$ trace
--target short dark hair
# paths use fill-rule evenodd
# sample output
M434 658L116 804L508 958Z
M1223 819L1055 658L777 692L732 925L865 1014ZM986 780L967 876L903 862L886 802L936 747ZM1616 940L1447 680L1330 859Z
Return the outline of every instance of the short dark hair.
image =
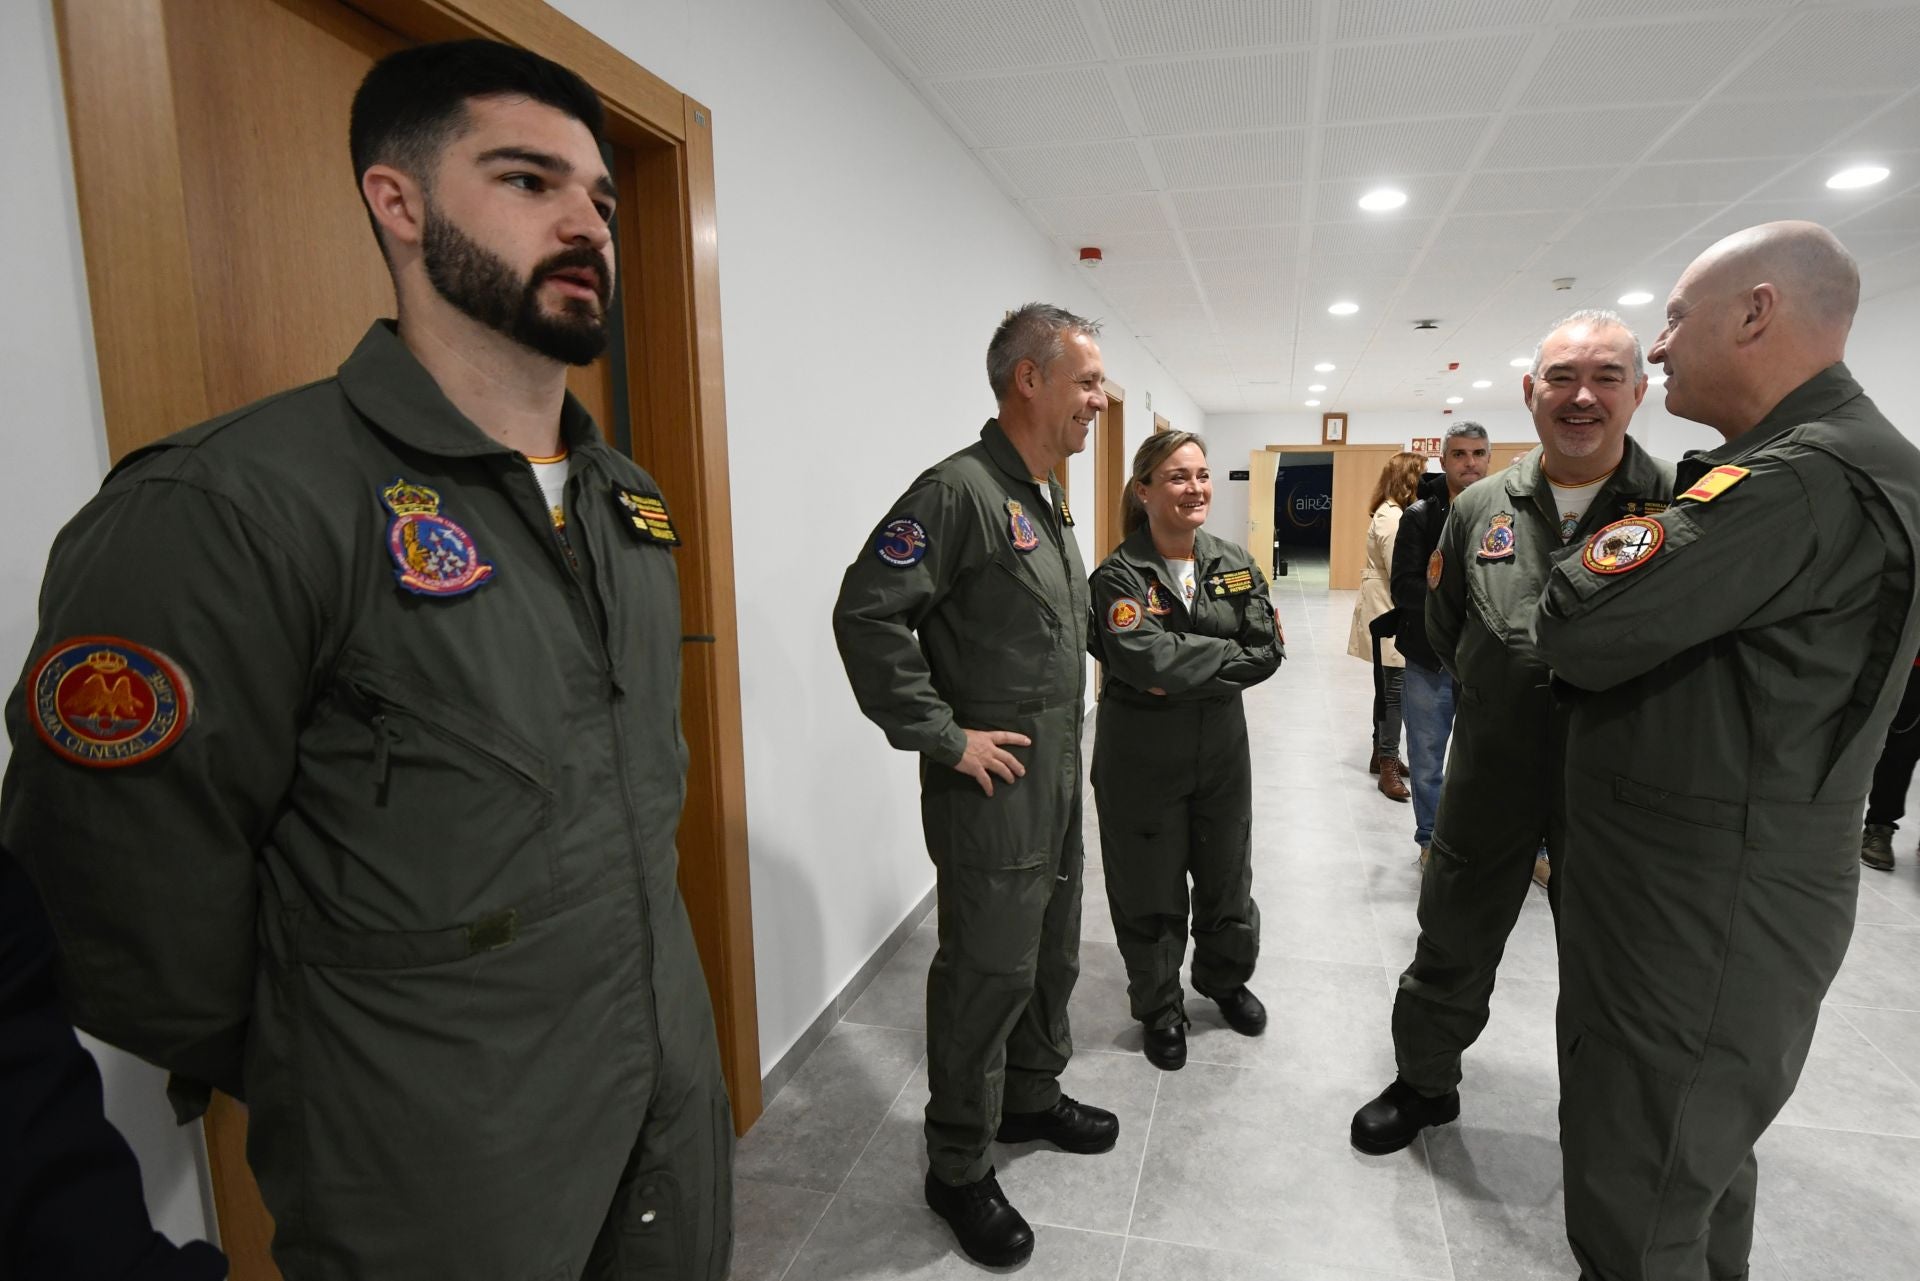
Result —
M580 76L557 63L521 48L489 40L474 39L421 45L396 52L377 62L360 84L352 103L349 144L356 186L370 165L386 163L406 172L427 187L441 151L468 128L466 105L468 99L500 95L525 98L548 105L582 122L598 143L604 143L604 111L596 92Z
M1081 334L1091 339L1097 337L1101 327L1099 322L1088 320L1058 307L1034 302L1009 312L991 339L986 360L990 387L997 402L1005 402L1011 392L1014 372L1021 359L1033 359L1044 377L1050 365L1064 353L1067 337Z

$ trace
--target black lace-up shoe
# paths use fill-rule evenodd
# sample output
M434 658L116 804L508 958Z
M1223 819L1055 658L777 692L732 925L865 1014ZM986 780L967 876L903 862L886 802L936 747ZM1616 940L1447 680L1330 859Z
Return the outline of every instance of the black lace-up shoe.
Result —
M929 1171L925 1183L926 1204L949 1224L962 1251L975 1262L990 1267L1009 1267L1026 1261L1033 1251L1034 1235L1026 1220L1009 1202L999 1186L992 1168L976 1183L959 1186L947 1185Z
M1268 1016L1264 1004L1243 984L1232 992L1217 996L1208 994L1208 998L1215 1002L1229 1026L1242 1035L1251 1037L1261 1035L1267 1026Z
M1861 861L1863 865L1876 870L1889 871L1895 867L1895 855L1892 844L1892 839L1896 829L1890 825L1868 824L1864 827L1861 851Z
M996 1138L1003 1143L1017 1143L1038 1140L1050 1142L1063 1151L1082 1154L1103 1153L1113 1148L1117 1140L1118 1122L1114 1114L1093 1106L1082 1104L1063 1094L1051 1108L1041 1112L1004 1114Z
M1457 1090L1432 1098L1421 1095L1411 1087L1397 1080L1357 1112L1351 1122L1350 1137L1352 1146L1367 1154L1384 1155L1406 1148L1422 1129L1451 1122L1459 1117L1460 1103Z
M1165 1071L1176 1071L1184 1067L1187 1057L1187 1045L1184 1025L1176 1024L1166 1028L1145 1028L1144 1051L1146 1057L1153 1066Z

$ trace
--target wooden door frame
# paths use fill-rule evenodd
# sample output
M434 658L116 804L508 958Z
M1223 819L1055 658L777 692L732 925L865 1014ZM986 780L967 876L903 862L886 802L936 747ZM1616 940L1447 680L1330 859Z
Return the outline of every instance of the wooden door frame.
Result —
M633 156L621 174L623 235L633 249L623 290L633 447L660 483L686 540L677 553L684 613L683 724L690 760L679 847L704 854L680 864L682 885L697 883L712 912L694 913L737 1130L745 1132L762 1110L748 865L746 798L721 335L712 134L709 110L539 0L334 0L348 10L415 42L483 36L528 48L574 69L596 88L605 106L607 139ZM135 445L211 417L189 247L186 184L207 179L183 171L166 37L168 0L54 0L96 351L110 455L116 460ZM219 1132L229 1107L209 1114L208 1141L216 1166L239 1152Z
M1108 380L1102 385L1109 404L1100 412L1095 439L1095 512L1093 564L1097 565L1117 547L1122 538L1124 491L1127 475L1125 440L1125 389Z

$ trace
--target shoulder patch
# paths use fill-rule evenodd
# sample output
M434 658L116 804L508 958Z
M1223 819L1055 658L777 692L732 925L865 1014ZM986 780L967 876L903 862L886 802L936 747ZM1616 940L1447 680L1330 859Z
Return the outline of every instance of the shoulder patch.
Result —
M1130 597L1122 597L1114 601L1107 612L1106 622L1109 632L1120 633L1128 632L1138 629L1142 620L1142 610L1140 602Z
M658 496L614 486L615 498L630 527L645 540L668 546L679 546L682 541L673 525L663 500Z
M1583 551L1582 559L1584 566L1595 573L1613 575L1639 568L1648 562L1665 540L1664 528L1657 521L1644 517L1628 517L1601 528L1591 537Z
M880 529L875 539L874 551L885 563L897 567L909 567L917 563L925 556L930 544L924 527L912 517L900 517L890 521Z
M28 679L29 711L37 736L58 756L95 769L127 766L162 754L177 743L192 716L191 689L180 667L158 651L115 636L80 636L61 641L35 664Z
M1688 500L1703 503L1713 500L1751 474L1749 469L1729 465L1714 468L1701 477L1693 486L1678 495L1678 500Z
M1426 570L1426 583L1430 591L1436 590L1442 580L1444 571L1444 554L1441 548L1436 547L1429 559Z
M1516 535L1513 515L1502 511L1492 517L1480 543L1479 560L1490 561L1510 558L1514 555L1516 544Z
M380 495L392 515L387 530L388 549L395 564L395 577L400 586L413 594L427 596L460 596L475 590L492 577L496 567L481 559L475 540L465 528L439 512L441 497L435 490L397 478Z

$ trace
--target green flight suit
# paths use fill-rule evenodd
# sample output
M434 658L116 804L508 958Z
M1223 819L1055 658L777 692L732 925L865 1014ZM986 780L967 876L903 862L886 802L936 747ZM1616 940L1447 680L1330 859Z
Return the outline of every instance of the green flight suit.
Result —
M529 464L462 417L385 322L374 325L336 376L252 405L130 455L57 539L47 568L34 662L5 708L13 749L0 810L0 839L39 883L58 937L63 981L78 1025L171 1071L189 1116L216 1085L250 1106L249 1159L276 1225L273 1253L288 1281L525 1281L726 1275L731 1245L732 1134L708 997L675 870L686 752L679 726L680 610L671 548L622 508L622 492L655 504L659 490L568 397L561 424L571 455L563 542ZM93 676L137 712L150 700L174 708L178 738L128 736L83 697Z
M1752 1147L1792 1092L1809 1049L1821 1001L1846 952L1855 916L1861 822L1870 776L1920 642L1915 567L1920 540L1920 457L1837 363L1793 391L1749 433L1680 465L1677 502L1646 527L1604 532L1554 570L1537 619L1539 649L1558 679L1590 693L1573 698L1565 778L1573 856L1561 898L1561 1123L1569 1241L1588 1281L1726 1281L1746 1277L1758 1172Z
M1437 656L1460 683L1450 753L1418 906L1420 934L1414 959L1399 981L1392 1022L1399 1078L1430 1098L1458 1088L1463 1054L1485 1027L1498 964L1529 890L1537 851L1545 844L1554 854L1553 899L1565 864L1559 768L1566 727L1551 705L1548 670L1532 639L1533 614L1553 563L1594 530L1630 512L1662 507L1671 494L1673 466L1650 457L1629 435L1620 464L1599 490L1569 544L1561 540L1561 519L1537 447L1502 472L1471 485L1453 502L1439 540L1440 575L1427 596L1426 629Z
M1080 739L1085 691L1088 598L1081 558L1058 485L1035 481L995 419L987 421L979 441L932 467L897 501L845 575L833 616L836 638L857 702L896 748L919 753L924 837L937 874L938 949L928 975L928 1057L931 1094L924 1127L934 1176L954 1186L975 1182L991 1168L990 1145L1004 1112L1044 1111L1059 1099L1058 1077L1072 1054L1067 1005L1077 976L1083 866ZM992 797L953 767L965 753L964 729L1011 730L1030 736L1031 746L1008 748L1027 772L1012 784L996 778Z
M1094 609L1093 651L1105 663L1091 772L1111 917L1127 972L1131 1016L1154 1029L1187 1024L1180 979L1189 928L1189 875L1192 880L1193 987L1203 995L1225 995L1244 985L1253 973L1259 947L1259 912L1251 894L1251 771L1242 691L1272 676L1284 656L1265 580L1244 550L1201 529L1194 543L1195 600L1189 605L1143 523L1095 570L1090 583Z

